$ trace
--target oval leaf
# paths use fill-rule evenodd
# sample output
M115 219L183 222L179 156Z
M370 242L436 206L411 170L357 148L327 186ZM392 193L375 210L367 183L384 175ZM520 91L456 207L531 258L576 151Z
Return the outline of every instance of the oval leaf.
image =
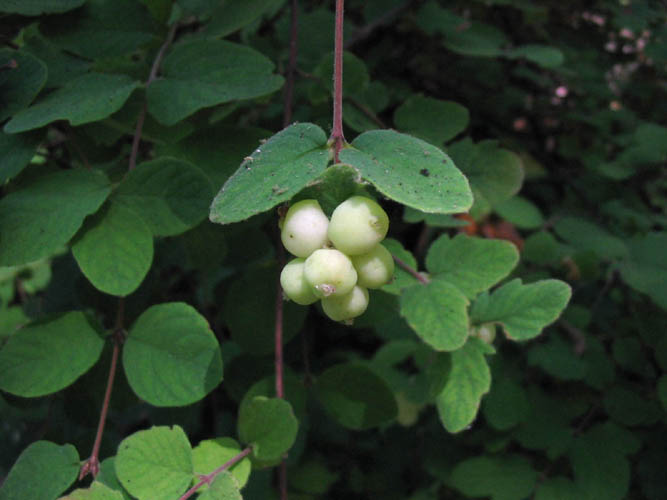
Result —
M22 171L28 164L33 157L39 144L43 137L43 133L38 131L22 134L7 134L0 132L0 185L12 178Z
M145 311L133 324L123 350L123 364L129 384L139 397L156 406L183 406L200 400L219 384L223 377L220 347L206 320L192 307L184 303L167 303L154 306Z
M243 500L240 491L240 486L235 476L225 470L216 476L210 487L201 493L197 498L199 500Z
M15 51L3 48L0 52L0 67L3 67L1 85L2 96L0 112L0 121L3 121L30 104L45 84L47 79L47 67L42 61L31 55L21 51Z
M289 403L282 399L257 396L250 401L240 407L238 419L238 432L240 440L253 447L253 457L265 461L278 459L294 444L298 429L298 422Z
M192 453L195 477L192 484L199 483L198 476L208 474L240 453L241 449L239 445L234 439L226 437L215 439L203 440L193 449ZM227 470L235 477L237 487L242 487L247 483L251 470L251 463L249 458L245 457ZM203 485L199 491L205 491L209 486Z
M469 120L469 112L465 107L455 102L430 98L419 95L413 95L394 111L394 120L396 127L407 133L425 140L435 145L440 145L456 136L468 126Z
M537 472L533 469L529 461L520 456L509 455L497 457L483 456L471 458L457 464L452 471L449 484L470 498L481 497L489 497L493 500L522 500L529 497L535 486L538 476Z

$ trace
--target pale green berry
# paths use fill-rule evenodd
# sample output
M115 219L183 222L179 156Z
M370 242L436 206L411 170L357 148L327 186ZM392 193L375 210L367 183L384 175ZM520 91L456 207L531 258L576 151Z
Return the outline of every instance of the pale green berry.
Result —
M327 233L329 221L316 200L302 200L292 205L289 209L282 224L281 237L284 246L289 252L297 257L307 258L314 250L327 246L328 240Z
M339 296L332 296L324 298L321 301L324 313L330 318L335 321L347 321L359 316L364 313L368 306L369 300L368 290L365 287L355 286L352 290L346 294Z
M304 275L306 282L312 286L315 294L319 297L327 297L333 295L343 295L351 291L357 281L357 273L352 264L351 260L344 254L338 250L334 249L317 249L305 260L304 269Z
M368 198L361 196L353 196L337 206L332 214L328 230L328 237L337 249L348 255L360 255L368 252L386 236L389 224L388 216L379 204Z
M476 337L480 339L484 342L488 344L492 344L495 339L496 335L496 326L492 323L488 323L480 326L471 328L470 332L471 336Z
M294 302L301 305L307 305L315 302L319 299L314 293L312 288L306 281L304 277L304 267L305 259L297 257L284 266L280 276L280 282L285 295Z
M350 257L357 272L358 276L358 285L367 288L374 289L379 288L386 284L392 279L395 267L393 258L390 252L382 245L378 243L370 252L360 255Z

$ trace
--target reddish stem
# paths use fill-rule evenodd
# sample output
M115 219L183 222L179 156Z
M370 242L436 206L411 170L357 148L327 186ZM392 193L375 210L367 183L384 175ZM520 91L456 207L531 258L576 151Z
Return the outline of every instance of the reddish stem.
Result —
M279 478L280 500L288 500L287 485L287 465L285 459L283 459L280 465L279 472Z
M334 96L333 119L333 129L330 137L330 141L333 145L335 163L339 163L339 153L345 142L343 131L342 111L343 101L343 33L344 9L344 0L336 0L335 38L334 63Z
M95 478L99 472L99 451L103 434L116 372L117 368L117 363L121 345L123 341L123 332L122 327L124 316L124 299L120 298L116 319L116 323L114 327L113 338L114 345L105 394L96 436L91 454L89 458L80 469L79 480L83 479L89 472Z
M284 360L283 355L283 293L279 278L278 278L276 290L275 313L275 328L274 332L275 336L275 382L276 394L278 398L284 398L283 367ZM281 268L285 263L284 252L280 243L278 243L278 258Z
M196 491L204 485L212 482L218 474L231 467L251 453L252 449L251 447L247 447L238 454L210 473L206 475L200 476L200 481L192 487L184 494L180 498L179 500L186 500L196 493Z
M296 70L296 61L298 50L298 0L291 0L291 7L290 46L289 59L287 71L287 79L285 89L284 116L283 127L287 127L290 123L292 119L293 97L294 82Z
M428 284L430 280L426 277L421 274L406 263L398 257L394 256L393 258L396 263L403 269L423 284Z

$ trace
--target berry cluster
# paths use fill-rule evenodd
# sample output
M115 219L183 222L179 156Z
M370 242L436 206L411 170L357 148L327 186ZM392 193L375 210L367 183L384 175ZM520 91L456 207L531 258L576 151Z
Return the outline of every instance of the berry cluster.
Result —
M374 200L361 196L352 196L335 208L329 221L316 200L303 200L291 205L282 223L281 239L286 249L296 257L283 268L280 279L285 295L298 304L307 305L320 300L325 314L333 320L348 322L365 311L369 301L368 289L379 288L391 280L394 270L394 263L390 252L380 243L387 234L389 222L386 212Z

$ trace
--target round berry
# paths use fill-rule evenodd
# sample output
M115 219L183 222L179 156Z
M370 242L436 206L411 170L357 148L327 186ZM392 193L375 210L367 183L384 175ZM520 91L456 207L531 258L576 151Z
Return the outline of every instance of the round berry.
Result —
M287 297L296 303L302 305L308 305L315 302L319 299L314 293L312 287L305 281L304 274L304 267L305 259L297 257L284 266L280 276L280 282L284 292Z
M304 275L306 282L312 286L315 294L319 297L327 297L333 295L339 296L350 292L357 282L357 273L352 264L351 260L343 253L335 249L317 249L305 260L304 269Z
M358 286L354 286L352 290L346 294L339 296L332 296L324 298L321 300L323 310L328 317L335 321L345 321L350 320L364 313L367 308L369 301L369 295L366 288Z
M281 239L283 244L288 251L297 257L307 258L316 249L325 247L328 241L327 233L329 221L316 200L303 200L293 204L289 209L282 224Z
M373 289L379 288L386 284L392 279L395 267L393 258L390 252L382 245L378 243L370 252L360 255L350 257L357 272L358 276L357 284L363 287Z
M328 230L328 237L337 249L348 255L360 255L368 252L386 236L389 224L388 216L379 204L369 198L361 196L353 196L337 206L332 214Z

